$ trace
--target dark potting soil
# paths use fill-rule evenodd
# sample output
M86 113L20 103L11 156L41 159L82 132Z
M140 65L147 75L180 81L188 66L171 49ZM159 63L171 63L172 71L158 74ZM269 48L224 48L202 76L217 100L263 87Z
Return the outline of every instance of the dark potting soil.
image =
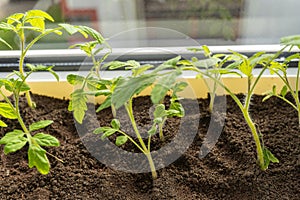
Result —
M261 171L256 163L256 157L255 146L249 129L244 121L241 113L230 97L227 98L227 109L224 127L218 127L218 121L215 127L208 126L211 118L208 109L208 99L198 99L200 113L186 101L187 115L183 133L188 134L196 130L196 134L188 148L178 159L171 164L158 170L158 179L152 181L150 173L129 173L113 169L103 164L95 158L84 144L94 145L93 149L97 150L97 142L93 143L95 135L88 133L91 128L98 125L104 126L109 124L113 116L109 108L97 115L97 120L88 117L85 121L84 130L86 130L81 140L74 124L73 115L67 110L68 101L33 94L33 99L38 107L34 110L28 108L23 98L21 108L26 124L45 119L50 119L55 122L43 131L57 137L61 143L61 147L47 148L48 152L59 158L63 159L63 163L50 156L51 170L48 175L40 175L35 168L29 169L27 162L27 148L5 156L1 145L0 162L0 199L114 199L181 199L283 199L300 199L300 135L297 114L290 106L278 99L272 98L262 104L262 96L254 96L252 100L251 115L263 136L265 144L281 162L270 165L267 171ZM149 128L151 104L148 97L140 97L134 100L136 121L140 127ZM153 138L152 149L157 150L169 144L178 134L181 119L175 118L166 121L164 133L166 141L161 143L156 134ZM199 158L201 146L208 131L213 131L217 127L222 131L217 143L206 156ZM19 128L13 120L6 120L10 128L1 128L0 137L12 129ZM128 151L139 152L130 142L121 147ZM122 129L130 131L130 123L122 123ZM167 150L181 150L175 146ZM186 145L179 141L179 146ZM125 118L119 113L120 119ZM111 142L116 138L110 137ZM106 157L111 158L111 154Z

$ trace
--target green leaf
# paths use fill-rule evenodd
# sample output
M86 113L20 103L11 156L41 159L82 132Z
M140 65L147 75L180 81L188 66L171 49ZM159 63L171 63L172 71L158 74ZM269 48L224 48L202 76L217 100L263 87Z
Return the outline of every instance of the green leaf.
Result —
M95 134L100 134L105 132L109 130L109 129L113 129L111 127L105 126L106 127L101 127L97 128L92 132Z
M266 169L267 169L270 163L270 162L275 163L279 163L279 161L267 148L263 148L264 164L263 168Z
M51 120L43 120L36 122L32 123L29 127L29 131L33 131L41 129L46 127L53 123L53 121Z
M98 108L96 111L96 112L100 112L102 110L107 108L111 106L111 96L108 96L105 100Z
M101 68L107 68L107 66L110 70L114 70L125 67L126 66L127 66L129 65L125 62L117 61L113 61L111 62L110 62L102 66L104 67Z
M181 118L180 113L178 110L170 109L166 111L167 116L180 116Z
M120 128L120 123L118 119L114 119L111 121L111 125L113 129L119 130Z
M102 141L103 140L108 137L112 135L118 131L118 130L111 128L109 129L107 129L103 134L101 137Z
M87 103L88 99L86 94L85 93L82 89L76 89L71 95L71 99L69 103L69 111L73 111L73 113L75 120L81 124L85 115L85 111L87 110Z
M160 104L156 105L153 115L154 115L154 118L163 117L167 116L166 115L165 105L163 104Z
M116 142L115 142L117 146L120 146L126 143L128 139L128 137L126 136L119 136L116 138Z
M0 120L0 126L3 127L7 127L7 125L4 121Z
M274 156L275 155L270 152L272 151L270 151L266 148L264 148L264 152L270 161L274 163L279 163L279 160Z
M27 22L31 24L31 26L35 27L36 28L38 29L33 29L39 31L44 31L45 29L45 23L43 18L33 18L31 19L26 20Z
M35 167L36 167L39 172L44 175L49 173L50 168L50 164L48 159L46 155L46 151L41 147L38 145L30 145L28 151L28 158L29 164L28 164L30 168Z
M163 122L163 118L162 117L158 117L154 119L153 122L157 124L161 124Z
M7 144L11 142L12 141L16 140L20 140L20 138L23 138L25 133L23 131L16 129L12 131L5 134L5 136L1 138L0 143L1 144Z
M0 103L0 115L1 115L6 118L11 119L17 119L17 115L15 111L10 105L11 104L5 103Z
M89 90L94 91L99 90L105 88L106 90L106 86L102 84L103 83L99 81L99 79L91 77L86 80L87 82L87 86Z
M212 53L211 52L209 48L207 47L209 46L203 45L202 48L204 52L204 55L207 57L211 56Z
M167 69L171 68L175 68L180 60L181 58L181 56L177 56L177 57L170 59L166 61L157 67L153 70L154 73Z
M280 39L280 43L284 45L291 45L300 46L300 35L290 35L292 36L283 37Z
M61 23L62 24L57 24L61 27L65 29L63 30L66 30L68 34L72 35L78 32L78 29L74 26L69 24Z
M143 66L133 69L132 68L133 76L137 76L142 74L149 69L153 68L155 66L151 65L143 65Z
M139 62L138 62L134 60L129 60L126 62L128 66L131 66L129 67L135 69L136 68L140 68L141 67Z
M172 88L176 81L176 79L181 73L181 72L176 70L165 76L161 77L155 85L152 91L151 92L151 99L154 104L157 104L161 102L164 98L169 90Z
M272 61L269 66L268 68L270 72L271 75L275 74L275 72L282 71L280 72L286 73L286 65L285 63L281 63Z
M300 54L298 53L294 53L296 54L293 54L285 58L284 63L289 63L289 62L300 58Z
M219 62L220 60L221 59L217 58L211 57L213 58L202 59L204 60L199 60L195 62L194 63L195 66L199 68L201 68L208 69L208 68L216 66Z
M172 89L174 94L175 94L184 90L188 85L188 83L186 82L180 82L176 83L174 87Z
M153 75L149 74L145 74L138 77L134 77L129 79L120 79L117 83L116 87L112 95L112 96L111 100L116 109L120 108L123 105L132 97L137 93L140 92L141 88L144 88L148 86L152 85L155 80L155 76L154 78Z
M89 35L96 40L97 40L98 43L101 44L105 43L105 39L103 37L99 32L89 27L85 26L76 26L76 27L81 34L85 37L88 35Z
M170 107L168 111L169 111L168 113L168 117L169 116L184 117L185 113L184 109L181 103L173 101L172 101L170 105ZM171 112L171 110L176 110L177 112L178 113L174 112Z
M54 22L54 19L47 13L41 10L31 10L27 12L26 19L29 18L39 18L41 17L49 20L50 21Z
M252 67L253 68L257 65L259 64L264 65L267 63L271 63L274 58L274 54L267 54L264 52L259 52L249 58L250 62L250 64Z
M81 76L73 74L69 74L68 76L67 74L67 79L68 83L70 83L72 85L82 84L85 79L83 76Z
M4 153L7 155L9 153L15 152L19 150L25 146L27 142L27 138L23 137L18 137L13 140L9 141L4 147Z
M24 82L19 80L10 79L5 82L5 89L11 92L19 90L21 92L29 91L30 89L29 85L28 84Z
M33 137L37 143L41 146L56 146L56 147L60 145L60 143L58 139L51 135L42 133L38 133L33 136Z
M285 97L287 93L287 89L288 89L286 85L284 85L281 90L280 95L283 97Z
M148 134L151 136L155 135L157 131L157 127L156 124L153 124L153 125L149 131L148 129Z
M277 90L276 85L273 85L272 90L272 92L275 96L277 92Z
M189 66L193 66L193 63L191 61L187 60L181 60L176 64L180 65ZM198 60L197 59L197 61L198 61Z
M12 15L10 15L7 19L7 24L11 24L10 25L16 22L19 23L21 23L20 20L24 15L23 13L16 13Z
M244 61L240 63L239 68L239 69L242 73L248 77L252 77L252 70L253 70L252 66L250 66L249 60L244 60Z

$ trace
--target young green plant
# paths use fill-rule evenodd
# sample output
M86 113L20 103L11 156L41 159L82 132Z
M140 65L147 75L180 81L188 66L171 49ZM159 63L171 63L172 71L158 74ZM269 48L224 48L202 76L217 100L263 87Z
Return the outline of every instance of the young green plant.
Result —
M50 120L43 120L26 125L21 115L19 103L22 93L26 94L27 101L30 107L35 107L30 95L30 88L27 82L28 77L33 73L39 71L47 71L53 74L57 81L59 80L58 75L52 70L53 66L34 65L27 63L28 72L24 68L25 64L24 61L27 54L34 44L44 37L52 33L61 35L63 30L72 35L79 32L85 37L90 36L98 41L103 39L97 35L95 30L85 26L74 26L67 24L59 24L58 27L50 29L45 28L45 21L48 20L54 22L53 18L45 12L40 10L31 10L24 13L17 13L8 17L6 21L0 23L0 30L12 32L16 35L20 43L19 71L13 71L8 77L0 79L0 95L5 101L0 103L0 114L3 118L12 119L17 119L21 129L16 129L7 133L1 138L0 143L4 145L4 153L6 154L18 151L28 144L28 158L29 168L36 167L41 174L47 174L50 169L50 164L46 154L51 155L42 148L44 146L59 146L59 141L51 135L39 132L39 130L48 126L54 121ZM26 42L26 34L33 32L38 35L30 41ZM0 41L9 47L12 47L8 42L1 38ZM0 126L7 127L6 121L0 120ZM12 98L6 96L7 93L12 94Z
M203 53L206 58L204 59L199 59L195 57L192 58L192 63L193 61L194 66L200 69L206 70L206 72L211 74L216 80L220 80L221 76L218 69L219 68L225 63L227 59L221 59L222 57L229 58L225 56L227 55L221 54L212 54L212 53L209 48L205 45L204 45L200 48L188 48L188 50L195 52L203 52ZM218 83L208 78L203 78L203 79L208 89L208 90L210 97L209 109L210 113L212 113L217 90L218 88ZM182 61L183 65L185 61ZM201 74L198 74L198 76L201 76ZM216 70L211 70L211 69L215 69ZM202 78L202 77L198 77L201 78Z
M88 96L98 96L102 95L106 96L110 95L112 90L114 86L114 80L108 80L102 79L100 74L100 70L106 67L102 65L103 61L108 57L111 52L111 48L109 45L101 35L100 33L96 33L99 39L94 41L88 42L81 44L76 44L70 47L78 47L84 51L86 55L92 59L93 65L89 72L87 76L83 76L74 74L69 74L67 77L68 84L69 83L77 88L71 93L71 101L70 99L68 110L73 112L74 117L77 122L81 124L83 121L87 108ZM98 59L97 58L97 54L106 48L110 50ZM110 106L109 99L101 105L103 106L99 108L100 110L106 108ZM113 113L115 113L113 106L112 108Z
M300 125L300 102L298 92L299 94L299 86L300 64L300 54L298 53L294 53L286 58L285 58L284 62L280 63L278 63L275 65L271 65L269 68L271 74L275 74L281 79L284 84L284 85L280 91L280 93L277 92L276 85L274 85L271 91L267 92L265 98L262 100L265 101L271 97L274 96L279 98L286 102L290 105L297 111L298 115L299 127ZM281 44L285 45L285 47L291 47L289 48L298 47L299 50L300 48L300 35L295 35L297 36L290 36L282 38L281 39ZM292 84L289 79L288 75L287 70L291 62L295 61L296 59L297 63L297 68L295 85L292 85ZM292 97L293 101L289 100L286 96L289 92Z
M254 139L256 146L257 156L259 165L262 170L266 170L271 162L279 162L277 158L264 146L262 135L259 131L258 127L253 121L250 115L249 109L251 104L251 98L257 85L265 70L273 66L279 64L274 60L283 52L284 48L274 54L267 54L263 52L259 52L248 58L247 56L232 51L232 54L225 57L226 61L230 61L234 62L225 67L221 67L217 69L205 70L200 70L194 62L190 61L189 65L185 69L199 72L201 78L205 76L210 78L221 86L233 99L240 109L242 113L244 118L250 129ZM247 92L244 101L240 100L234 92L227 86L214 76L212 75L213 73L224 74L238 74L241 76L245 76L247 80ZM258 76L254 79L253 69L258 66L261 66Z
M151 137L153 137L159 128L159 137L164 141L163 132L163 126L167 118L175 116L180 117L184 117L184 111L183 107L178 100L177 93L183 90L188 85L184 82L177 82L177 78L181 75L181 70L176 66L181 57L177 57L167 61L150 71L148 70L154 67L150 65L139 65L141 64L133 60L125 62L115 61L110 63L111 68L115 69L119 67L125 67L131 70L132 75L128 77L119 77L116 82L114 89L108 98L111 104L117 109L124 106L131 123L134 132L136 137L136 140L127 133L121 130L121 122L115 117L111 122L111 126L99 127L93 132L96 134L102 134L101 138L105 139L114 134L117 134L115 144L118 146L125 144L128 140L134 144L146 157L148 160L153 179L157 179L157 172L151 154ZM135 120L133 109L133 100L135 96L139 94L145 89L151 86L155 84L152 88L151 93L151 99L155 107L153 114L154 119L151 127L147 132L148 137L145 142ZM167 94L171 94L170 107L167 109L163 102Z

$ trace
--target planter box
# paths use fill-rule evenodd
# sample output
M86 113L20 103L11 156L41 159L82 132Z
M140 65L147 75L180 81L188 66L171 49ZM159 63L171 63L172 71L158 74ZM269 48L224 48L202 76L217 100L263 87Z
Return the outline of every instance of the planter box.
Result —
M283 83L277 78L267 75L260 80L251 107L251 114L260 131L264 136L266 146L273 152L281 163L271 164L266 172L260 170L256 163L255 145L249 130L238 108L229 96L226 103L227 109L226 121L219 139L215 145L205 157L200 158L201 151L200 147L209 131L216 130L210 128L211 115L208 110L207 88L203 80L193 78L192 74L184 74L183 79L189 82L194 93L181 93L186 99L198 97L200 116L196 123L192 115L187 120L190 124L184 133L188 135L191 131L198 131L192 143L178 159L164 168L158 170L159 178L153 181L150 173L129 173L107 167L92 155L97 151L97 139L101 136L95 135L91 136L87 133L80 137L74 123L72 113L67 110L69 96L74 87L66 82L66 75L73 72L59 72L62 81L57 82L43 73L35 73L29 81L33 99L37 104L37 108L33 110L27 107L25 99L21 99L21 113L27 124L37 120L46 119L51 119L55 122L44 130L59 139L61 143L60 147L47 149L49 153L63 160L63 163L50 156L51 170L48 175L41 175L34 169L29 169L27 163L27 149L5 156L2 150L0 156L0 199L115 199L239 199L299 199L299 184L298 177L299 171L300 139L297 115L293 109L279 99L272 98L263 104L259 95L271 89L275 83L279 89ZM147 114L152 106L148 97L137 97L134 103L135 112L139 124L143 125L150 120ZM167 121L165 130L166 142L161 144L154 136L155 150L165 146L171 142L178 132L181 123L181 119L171 119ZM88 131L98 123L102 126L108 126L112 117L110 109L105 109L97 115L97 121L85 120L84 127ZM227 87L234 88L234 93L245 93L247 79L229 76L222 78ZM123 148L128 151L137 151L131 144L126 144ZM95 152L91 152L86 144L94 144ZM107 72L107 78L122 72ZM123 123L122 126L126 131L130 130L130 126ZM0 129L0 137L8 130ZM14 121L9 121L10 126L15 127ZM148 95L150 91L145 91L141 95ZM100 103L104 100L99 98L96 102ZM295 77L291 76L291 81L295 81ZM190 111L197 110L190 106ZM117 160L123 158L111 157Z

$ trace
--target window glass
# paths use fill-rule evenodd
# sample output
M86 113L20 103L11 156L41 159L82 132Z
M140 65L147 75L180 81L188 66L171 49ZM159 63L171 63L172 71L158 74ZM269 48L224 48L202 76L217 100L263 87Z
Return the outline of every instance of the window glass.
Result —
M112 47L133 47L162 46L166 47L185 46L189 46L196 43L210 45L236 45L259 44L277 44L280 37L300 33L299 19L300 15L299 9L300 5L300 0L184 0L74 0L0 0L0 19L4 20L9 15L16 12L23 12L29 9L40 9L48 12L54 17L57 23L65 22L75 24L87 25L101 32L109 41ZM40 42L35 48L44 49L63 49L68 47L72 43L81 41L82 37L74 37L51 35ZM14 37L11 33L0 31L0 37L12 42L16 41ZM4 45L0 43L0 49L7 49ZM35 35L27 35L29 41ZM18 44L13 44L16 49Z

